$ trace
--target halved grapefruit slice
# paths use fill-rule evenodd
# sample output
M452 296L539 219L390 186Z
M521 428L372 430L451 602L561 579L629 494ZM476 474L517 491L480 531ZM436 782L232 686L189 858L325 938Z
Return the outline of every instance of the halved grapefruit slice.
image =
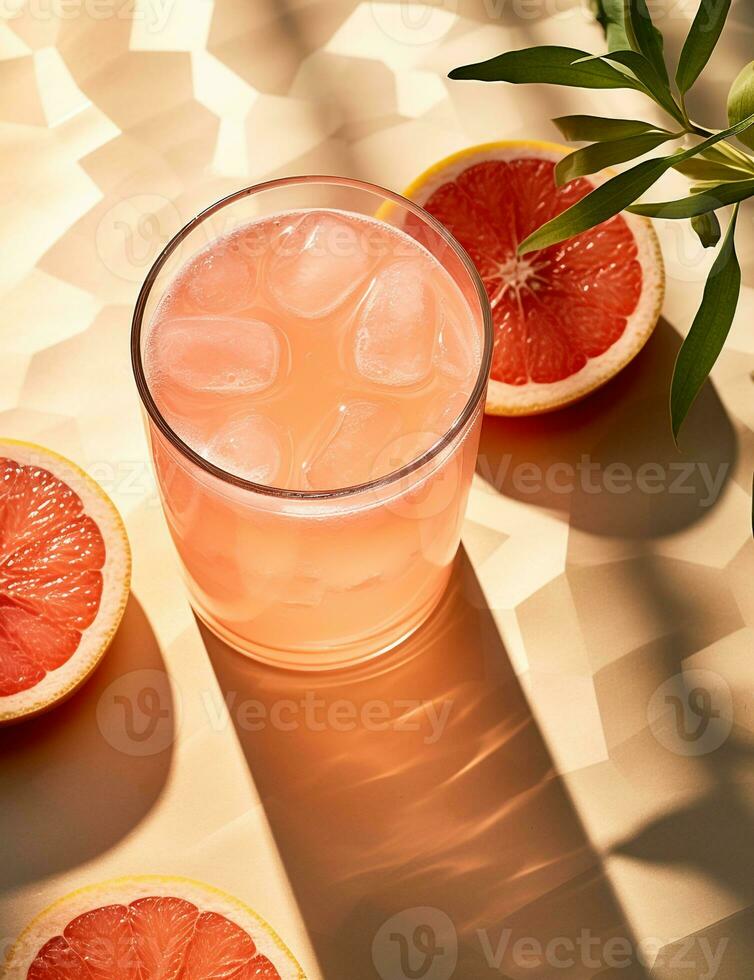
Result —
M205 884L184 878L147 875L126 877L83 888L56 902L31 922L9 952L1 980L304 980L303 971L281 939L262 918L235 898Z
M124 610L130 588L130 551L123 523L114 505L98 485L73 463L41 446L0 438L0 724L20 720L44 710L71 694L93 671L110 643Z
M490 299L496 333L486 412L502 415L536 414L570 404L608 381L641 350L658 322L664 296L664 270L659 241L649 220L625 213L565 243L517 257L517 246L537 228L578 201L594 188L599 178L579 178L558 189L554 177L555 164L570 150L551 143L509 141L475 146L440 161L414 181L403 194L437 217L466 249L480 273Z

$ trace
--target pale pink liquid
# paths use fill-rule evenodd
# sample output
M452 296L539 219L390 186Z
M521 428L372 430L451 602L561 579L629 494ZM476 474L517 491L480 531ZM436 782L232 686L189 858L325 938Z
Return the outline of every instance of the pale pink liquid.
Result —
M175 432L204 459L240 478L284 490L322 493L376 481L410 463L436 443L463 411L478 377L481 357L481 328L455 281L432 255L404 233L378 221L344 212L320 210L283 213L253 222L216 241L185 264L164 295L150 325L144 353L147 382L161 412ZM455 444L408 477L345 496L315 499L264 495L228 484L199 469L153 431L153 450L166 513L199 613L232 644L272 662L313 667L354 661L397 642L424 619L444 588L457 546L478 438L478 415Z

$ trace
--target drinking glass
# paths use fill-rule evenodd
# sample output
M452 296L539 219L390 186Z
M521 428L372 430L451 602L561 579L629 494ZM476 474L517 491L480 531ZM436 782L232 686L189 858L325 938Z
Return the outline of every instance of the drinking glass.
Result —
M375 185L343 177L283 178L249 187L216 202L188 223L166 246L147 275L136 304L131 337L132 363L163 508L196 613L212 632L241 652L276 667L315 670L353 665L391 649L417 629L437 605L450 578L476 459L492 350L491 314L485 289L468 255L439 222L414 203ZM421 455L394 471L357 486L324 490L288 490L254 483L212 464L177 435L157 406L145 375L144 354L152 315L184 262L221 236L256 219L286 211L331 208L376 218L406 231L432 253L455 282L467 304L479 335L481 357L473 388L457 414Z

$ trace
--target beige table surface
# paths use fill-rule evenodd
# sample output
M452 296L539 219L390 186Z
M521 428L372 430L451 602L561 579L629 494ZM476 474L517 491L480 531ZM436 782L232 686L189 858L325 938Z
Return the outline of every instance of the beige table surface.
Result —
M154 491L128 358L129 317L138 286L160 245L198 209L241 185L283 174L326 172L354 175L400 189L427 164L466 145L504 137L556 137L548 118L571 111L632 115L645 109L633 95L450 83L448 68L536 41L599 48L600 32L577 4L564 0L410 3L242 0L8 0L0 6L0 354L0 432L44 443L82 463L109 490L126 519L134 553L133 591L124 624L104 665L80 694L50 716L0 734L0 937L6 943L41 906L77 886L123 873L176 873L202 878L247 900L280 931L315 980L482 979L488 977L748 978L754 975L753 741L754 556L749 493L754 462L754 268L751 211L744 222L744 297L728 346L685 431L680 456L667 435L667 385L680 334L690 323L710 260L681 226L661 228L670 281L664 319L646 351L619 379L578 407L538 421L487 420L457 576L439 614L411 642L372 670L314 680L270 672L230 652L200 631L189 608ZM713 126L731 78L752 55L754 20L750 0L738 0L725 40L695 101L695 111ZM656 6L675 50L695 4L668 2Z

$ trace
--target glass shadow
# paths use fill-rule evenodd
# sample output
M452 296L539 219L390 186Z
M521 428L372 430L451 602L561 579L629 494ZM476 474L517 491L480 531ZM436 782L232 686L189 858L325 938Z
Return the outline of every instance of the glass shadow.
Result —
M432 980L481 980L508 976L581 978L611 975L610 938L636 951L630 928L537 727L469 561L462 552L443 603L431 620L395 652L362 669L323 674L288 673L267 668L237 654L202 627L205 643L325 977L329 980L428 978ZM615 974L629 980L648 977L639 955Z

